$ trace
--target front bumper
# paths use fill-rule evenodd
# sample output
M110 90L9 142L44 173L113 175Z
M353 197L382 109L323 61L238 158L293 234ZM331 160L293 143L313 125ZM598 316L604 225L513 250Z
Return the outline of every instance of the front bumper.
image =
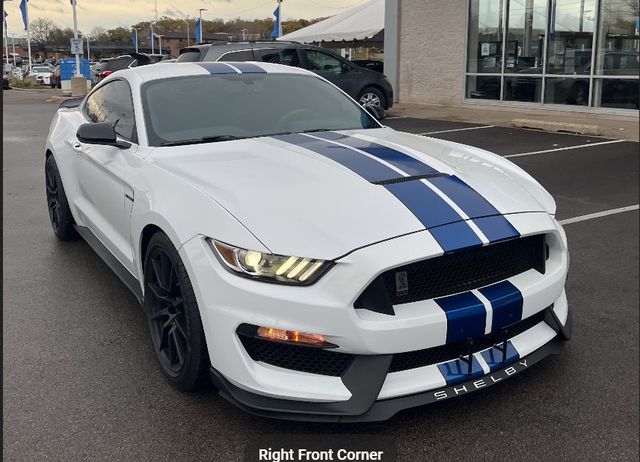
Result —
M258 413L273 413L289 419L291 414L313 420L378 420L412 404L398 404L396 411L370 414L373 408L387 409L390 405L384 402L413 403L415 398L446 387L442 379L430 381L430 368L411 369L399 372L388 372L393 355L440 346L446 343L447 318L432 299L399 305L394 316L353 308L358 295L378 274L390 268L442 254L442 249L429 233L416 233L360 249L344 257L314 285L306 287L281 286L240 278L223 268L204 238L196 237L184 244L179 251L190 277L199 305L215 381L224 395L240 406L255 408ZM340 346L339 352L353 355L357 358L343 376L331 376L299 371L252 360L236 332L241 324L248 324L323 334L329 342ZM550 237L551 253L543 276L531 270L508 279L521 291L523 299L522 318L529 318L552 304L555 315L565 324L568 311L564 287L568 264L565 235L557 223L546 214L516 214L509 218L518 229L527 229L529 234L545 233ZM518 352L524 359L547 343L557 342L548 326L545 340Z
M483 376L476 377L449 386L414 394L382 400L377 400L391 363L391 355L369 356L359 356L343 377L345 384L352 393L352 398L345 402L329 403L314 403L271 398L246 391L227 380L214 367L210 370L212 380L223 397L240 408L252 414L264 417L291 420L325 422L370 422L387 420L400 411L460 396L494 385L527 369L547 356L560 353L565 343L571 336L571 315L568 314L564 327L550 309L549 319L545 321L551 328L557 329L556 334L551 340L533 352Z

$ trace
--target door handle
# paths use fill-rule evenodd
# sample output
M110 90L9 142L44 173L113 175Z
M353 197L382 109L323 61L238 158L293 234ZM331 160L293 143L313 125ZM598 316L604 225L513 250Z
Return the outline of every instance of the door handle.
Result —
M79 152L82 148L82 144L78 141L76 141L72 143L72 145L73 149Z

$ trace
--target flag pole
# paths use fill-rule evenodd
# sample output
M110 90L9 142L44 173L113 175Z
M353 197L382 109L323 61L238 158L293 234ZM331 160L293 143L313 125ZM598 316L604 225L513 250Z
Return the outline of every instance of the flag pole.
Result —
M279 19L278 24L279 28L278 33L278 37L281 37L282 35L282 19L283 21L282 12L282 4L283 0L278 0L279 8Z
M16 65L16 61L15 44L15 35L12 34L12 44L13 60L14 68Z
M32 70L32 55L31 51L30 34L29 22L28 5L28 0L25 0L25 13L26 21L27 43L28 47L29 63L29 74L31 74Z
M152 21L150 22L151 38L151 54L154 54L154 33L153 28L154 22Z
M5 17L3 22L4 36L5 45L6 57L6 63L9 64L9 56L8 37L8 33L6 21L6 17ZM3 9L3 13L4 15L4 11Z

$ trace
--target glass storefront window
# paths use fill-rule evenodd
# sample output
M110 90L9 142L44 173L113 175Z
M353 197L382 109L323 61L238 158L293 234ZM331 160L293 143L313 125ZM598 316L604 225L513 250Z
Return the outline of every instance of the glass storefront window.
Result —
M584 105L585 107L588 103L589 91L589 80L580 78L547 78L545 84L545 93L544 102L552 104Z
M627 109L640 109L640 80L622 79L594 79L594 101L596 106L601 107L605 107Z
M498 76L467 76L467 87L466 97L473 99L483 99L500 100L500 82L501 78Z
M600 12L598 32L598 48L596 56L596 73L614 75L637 75L640 70L640 35L638 21L639 12L638 10L639 2L631 0L600 0Z
M548 47L547 56L547 72L557 74L590 74L594 26L596 14L595 0L551 0Z
M504 100L509 101L518 101L539 103L541 100L542 78L532 77L505 77L505 81Z
M543 53L546 18L546 10L547 0L509 0L507 38L505 64L505 73L541 73L543 65Z
M502 69L503 16L503 1L489 0L471 0L470 5L470 20L468 34L468 59L467 70L471 73L500 73Z
M640 109L640 0L469 0L469 14L465 98L472 99L525 102L539 104L586 106L636 110Z

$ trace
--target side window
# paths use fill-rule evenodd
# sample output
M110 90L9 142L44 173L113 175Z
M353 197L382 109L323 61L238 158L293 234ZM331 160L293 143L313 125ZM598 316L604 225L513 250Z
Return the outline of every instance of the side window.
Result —
M301 67L297 49L294 48L290 49L267 49L253 50L256 56L256 60L269 63L281 64L296 67Z
M326 72L336 74L341 74L347 71L346 65L336 58L323 52L315 50L304 50L306 60L309 70L316 72Z
M244 50L242 51L230 52L226 54L219 58L219 61L235 61L239 62L248 61L254 61L254 58L252 50Z
M108 122L114 125L116 133L121 137L130 141L138 142L135 131L135 122L133 106L130 89L127 83L121 80L117 80L107 84L94 92L88 97L85 109L87 117L93 122Z

